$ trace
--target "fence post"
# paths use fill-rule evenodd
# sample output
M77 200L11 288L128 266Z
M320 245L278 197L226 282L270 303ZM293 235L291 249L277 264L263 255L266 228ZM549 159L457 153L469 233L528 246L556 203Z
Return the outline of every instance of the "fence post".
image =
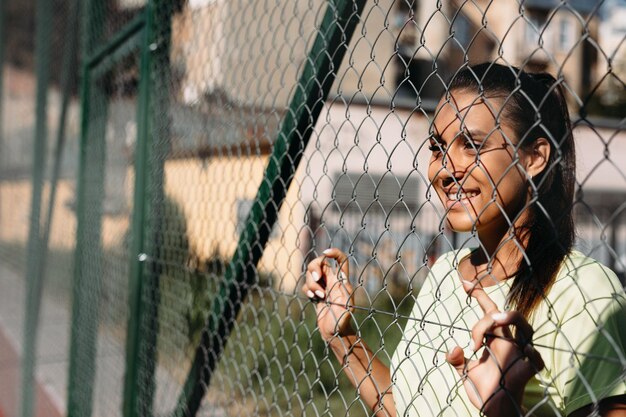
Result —
M254 282L256 265L261 257L282 203L330 89L367 0L329 0L322 22L310 51L307 56L295 91L280 127L264 176L232 259L226 270L214 300L181 395L174 415L195 416L218 362L250 285Z
M39 261L40 265L38 282L42 284L45 280L45 266L48 254L48 246L52 221L56 199L56 192L61 170L61 165L66 138L66 128L67 116L69 105L76 80L76 48L78 39L78 32L75 27L78 25L79 9L79 0L71 0L70 5L69 16L67 26L61 73L61 86L62 98L55 144L54 159L54 164L52 168L48 206L42 233L42 249ZM41 304L41 298L36 303Z
M98 302L97 291L90 291L89 286L100 286L101 262L101 222L104 181L104 130L106 126L106 96L97 85L92 90L88 60L90 54L101 37L103 30L104 2L96 0L87 0L84 5L84 13L81 26L82 33L81 52L81 136L79 166L76 199L76 210L77 222L74 279L72 289L72 318L67 408L69 417L90 417L92 409L93 386L95 377L95 362L97 335L97 324ZM99 112L96 127L90 119L91 111L95 103L104 106ZM86 247L94 247L94 252L89 260L84 253ZM90 217L96 219L95 224L85 224ZM89 149L90 143L97 148ZM93 130L98 134L90 135Z
M33 145L33 171L31 197L31 208L26 261L26 289L24 331L24 340L22 362L22 380L21 413L22 417L32 417L35 402L34 393L34 374L39 307L38 301L42 290L42 284L39 279L41 266L40 262L41 250L40 222L45 165L47 153L47 101L51 46L51 30L52 2L45 0L38 0L36 4L36 27L35 54L37 79L35 131Z
M27 322L25 335L24 374L23 383L29 383L29 387L33 384L33 374L36 363L35 353L37 344L36 331L38 327L43 288L45 277L45 268L48 252L48 245L54 207L56 199L56 188L60 174L62 154L64 148L67 111L75 78L73 67L77 37L76 26L78 22L78 1L74 0L70 5L70 11L66 34L66 42L63 59L61 87L63 95L57 133L54 165L50 182L50 189L47 213L41 237L37 237L39 244L38 254L29 263L33 268L32 276L28 275L29 295L27 302ZM33 389L24 387L23 403L22 408L24 417L32 415L32 405L34 401L32 391L24 391L28 389Z
M163 167L167 150L163 149L169 140L168 107L169 89L169 61L171 26L171 3L163 0L155 0L146 6L145 34L141 52L139 99L138 108L138 127L135 168L135 190L132 226L133 244L131 251L131 270L129 288L130 311L127 330L126 359L126 371L124 385L123 416L128 417L152 416L153 399L156 383L155 378L160 290L159 285L160 267L155 260L160 258L159 252L162 240L162 229L157 225L163 220ZM146 243L144 235L149 229L153 234ZM154 223L150 229L146 228L148 218Z

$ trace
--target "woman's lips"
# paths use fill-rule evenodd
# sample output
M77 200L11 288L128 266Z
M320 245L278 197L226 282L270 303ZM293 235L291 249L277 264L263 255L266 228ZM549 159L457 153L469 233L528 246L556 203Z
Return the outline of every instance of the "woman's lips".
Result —
M467 191L455 192L451 191L446 193L446 208L450 209L451 208L456 205L469 206L473 206L473 200L481 193L477 191Z

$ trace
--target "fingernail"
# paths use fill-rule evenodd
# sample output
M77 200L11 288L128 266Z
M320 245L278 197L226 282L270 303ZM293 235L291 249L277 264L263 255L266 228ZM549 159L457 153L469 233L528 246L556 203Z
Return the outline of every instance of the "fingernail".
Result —
M500 313L495 313L491 314L491 318L495 321L501 321L506 319L507 318L507 314L502 312L498 312Z
M474 283L472 281L462 280L463 284L467 286L473 287L474 285Z
M474 342L473 345L473 351L476 352L480 349L481 345L481 343L479 342Z
M340 272L339 275L340 280L346 280L347 278L345 274L346 273Z
M315 295L319 298L323 298L325 297L325 293L324 292L320 290L316 290L315 293Z
M314 294L311 290L308 290L306 293L307 297L312 298L314 298L315 295Z
M314 271L311 274L313 279L315 282L319 281L320 277L318 273Z
M328 255L330 253L331 249L330 248L325 250L322 252L322 253L326 255Z

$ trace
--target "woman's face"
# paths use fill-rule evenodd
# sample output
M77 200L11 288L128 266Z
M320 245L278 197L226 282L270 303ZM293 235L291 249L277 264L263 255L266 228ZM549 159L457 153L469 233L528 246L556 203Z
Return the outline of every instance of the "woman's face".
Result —
M512 127L505 117L499 117L503 99L480 99L473 92L453 91L449 100L441 99L435 116L430 149L432 153L429 166L429 178L444 206L448 223L454 231L470 231L475 227L478 232L488 232L505 233L525 206L529 197L525 163L527 159L524 151L514 149L518 140Z

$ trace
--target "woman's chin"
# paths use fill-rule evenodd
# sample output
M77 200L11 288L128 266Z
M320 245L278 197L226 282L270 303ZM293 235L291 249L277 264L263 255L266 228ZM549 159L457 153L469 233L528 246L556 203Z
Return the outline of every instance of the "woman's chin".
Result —
M475 220L470 218L462 219L456 219L448 217L447 222L448 227L453 231L459 233L471 232L474 228L475 224Z

